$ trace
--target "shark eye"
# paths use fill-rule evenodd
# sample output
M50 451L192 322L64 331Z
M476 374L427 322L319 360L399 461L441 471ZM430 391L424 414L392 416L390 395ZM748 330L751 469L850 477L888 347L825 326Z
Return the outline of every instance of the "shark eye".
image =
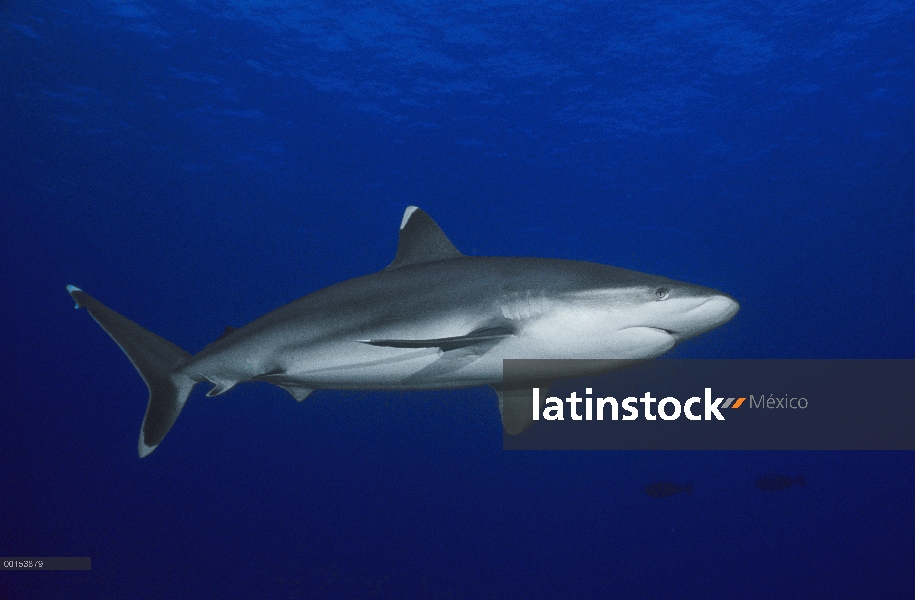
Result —
M664 287L660 287L654 292L658 300L664 300L668 298L670 293L668 289Z

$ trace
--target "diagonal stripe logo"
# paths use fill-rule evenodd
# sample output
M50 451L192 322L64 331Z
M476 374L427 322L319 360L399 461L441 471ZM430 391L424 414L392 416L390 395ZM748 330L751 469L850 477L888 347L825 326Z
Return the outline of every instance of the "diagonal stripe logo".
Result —
M736 404L735 402L735 398L728 398L722 408L726 409L727 408L735 408L733 409L739 408L746 399L745 397L736 398ZM733 407L732 405L733 402Z

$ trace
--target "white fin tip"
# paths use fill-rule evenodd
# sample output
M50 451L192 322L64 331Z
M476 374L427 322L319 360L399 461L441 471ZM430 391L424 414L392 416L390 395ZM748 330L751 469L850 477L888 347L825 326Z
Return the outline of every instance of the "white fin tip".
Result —
M66 287L67 291L71 294L75 292L81 292L83 291L79 288L75 286L71 285L67 285ZM74 307L75 309L79 309L80 307L78 303L79 302L76 302Z
M417 206L411 206L406 207L400 227L401 231L406 226L411 216L418 208Z
M138 453L140 458L144 458L154 451L157 446L147 446L144 442L141 434L138 446Z

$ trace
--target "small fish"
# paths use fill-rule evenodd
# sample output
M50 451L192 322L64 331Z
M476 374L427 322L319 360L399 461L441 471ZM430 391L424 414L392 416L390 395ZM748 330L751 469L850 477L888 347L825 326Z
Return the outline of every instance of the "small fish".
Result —
M805 478L801 475L795 478L789 477L784 475L770 474L760 478L755 481L755 485L759 490L767 492L776 492L784 490L792 486L797 485L802 486L806 484Z
M693 491L693 483L688 483L684 485L679 485L669 482L657 482L648 485L644 488L644 492L651 497L660 498L666 498L680 493L685 492L691 495Z

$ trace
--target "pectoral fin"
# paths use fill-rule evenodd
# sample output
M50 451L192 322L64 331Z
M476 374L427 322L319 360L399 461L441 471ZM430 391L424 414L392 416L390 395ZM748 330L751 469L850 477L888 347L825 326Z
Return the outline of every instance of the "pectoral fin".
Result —
M532 383L523 387L517 388L509 388L492 386L497 394L503 427L508 434L515 435L522 433L533 423L533 401L532 388L539 387L541 392L539 411L543 411L544 399L549 383Z

